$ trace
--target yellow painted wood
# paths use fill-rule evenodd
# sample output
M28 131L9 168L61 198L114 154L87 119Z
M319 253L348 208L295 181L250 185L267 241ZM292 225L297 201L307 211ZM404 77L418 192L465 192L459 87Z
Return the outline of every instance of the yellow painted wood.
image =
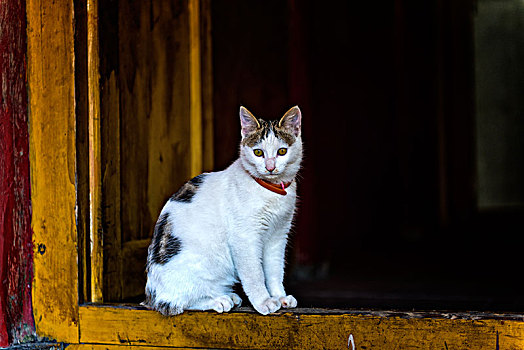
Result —
M369 316L353 314L306 314L282 312L274 315L262 316L254 313L242 312L219 314L212 312L189 312L173 317L164 317L155 311L127 308L84 306L80 308L81 342L89 343L120 344L143 346L159 346L246 349L252 348L263 349L347 349L350 335L354 341L355 349L495 349L497 344L500 349L524 349L524 322L507 320L476 320L429 318L406 318L395 316Z
M73 3L65 0L28 0L27 5L28 33L28 71L30 115L30 149L32 200L32 224L35 248L34 260L33 307L38 335L73 344L72 349L156 349L163 347L291 349L348 348L348 339L352 338L356 349L524 349L524 322L512 320L474 320L431 318L407 318L395 316L344 314L310 314L288 313L266 316L245 312L222 314L203 312L186 313L176 317L166 318L153 311L119 307L78 306L78 273L77 234L75 220L75 179L76 173L74 49ZM131 256L133 251L147 247L146 241L134 239L123 245ZM93 94L90 101L90 116L96 116L96 98ZM89 135L94 145L100 142L100 135ZM97 80L95 69L90 71L92 82ZM101 121L92 117L92 126ZM110 79L116 90L116 79ZM96 162L96 151L91 159Z
M144 350L152 350L173 349L177 349L173 347L157 347L143 346L121 345L97 344L74 344L67 347L68 350L131 350L135 349ZM190 350L194 348L183 348Z
M45 0L27 0L28 61L30 152L32 211L32 223L34 247L34 278L32 288L33 307L37 334L66 342L78 342L78 276L77 253L77 233L75 221L75 161L76 157L75 138L75 115L73 2L66 0L49 1Z
M103 302L103 246L102 211L102 185L101 162L101 123L99 79L100 81L99 66L98 19L98 0L87 0L87 11L88 73L88 122L89 156L90 224L91 258L91 302Z
M191 172L192 176L196 176L202 172L203 161L202 156L203 149L202 136L202 109L201 52L200 21L200 0L189 0L188 6L189 16L189 32L190 54L190 138L191 146L190 150L191 154Z

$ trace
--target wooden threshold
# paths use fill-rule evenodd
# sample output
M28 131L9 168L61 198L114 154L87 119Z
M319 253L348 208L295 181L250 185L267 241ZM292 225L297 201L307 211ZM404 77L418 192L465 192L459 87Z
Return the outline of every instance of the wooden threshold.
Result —
M337 349L349 348L358 349L487 349L518 349L524 347L524 315L516 314L412 312L312 309L297 308L291 312L283 311L267 316L258 315L250 308L244 307L229 313L221 314L213 312L189 312L173 317L164 317L156 312L139 307L124 305L84 305L79 308L80 344L103 344L115 346L212 348L251 349L314 349L318 348ZM85 347L89 349L99 349L96 347Z

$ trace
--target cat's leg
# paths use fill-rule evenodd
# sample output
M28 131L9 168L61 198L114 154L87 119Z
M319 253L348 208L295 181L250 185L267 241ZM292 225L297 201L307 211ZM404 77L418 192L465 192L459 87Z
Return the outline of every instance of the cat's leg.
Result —
M271 296L277 298L283 308L293 308L297 306L297 300L291 295L286 294L283 284L285 257L285 252L287 240L287 234L285 233L275 234L275 235L269 239L264 248L263 264L267 288Z
M238 235L238 241L243 243L232 247L232 255L242 286L252 305L258 312L264 315L277 311L281 306L280 301L276 298L271 297L266 287L264 273L262 265L262 243L260 240L260 236L253 232Z

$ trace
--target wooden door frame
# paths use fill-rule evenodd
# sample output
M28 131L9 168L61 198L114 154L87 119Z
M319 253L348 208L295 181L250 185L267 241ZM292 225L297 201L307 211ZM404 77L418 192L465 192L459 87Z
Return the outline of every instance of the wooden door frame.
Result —
M32 202L32 221L34 249L34 276L32 294L35 322L38 335L71 344L71 349L107 349L185 347L212 348L353 348L403 348L455 348L482 349L490 346L494 348L524 348L524 324L522 315L423 313L403 313L298 309L291 312L281 312L267 316L258 315L248 308L226 314L210 312L188 312L175 317L163 317L159 313L135 306L126 305L80 304L79 269L82 246L79 242L77 228L77 152L75 78L75 2L64 0L28 0L27 5L28 31L28 72L30 119L30 151ZM198 125L191 136L194 141L202 138ZM91 134L90 138L93 151L98 147L96 134ZM95 289L92 301L100 302L96 289L99 283L93 276ZM192 48L192 60L199 60L198 48ZM193 117L201 120L202 112L195 106ZM202 88L199 81L190 87L194 93ZM90 109L91 119L96 117L96 103ZM189 0L193 9L201 3L197 0ZM91 259L95 269L100 268L96 259ZM194 162L194 172L202 166ZM96 7L96 0L86 2ZM191 103L199 104L198 98Z
M38 334L70 343L78 342L78 295L77 234L75 214L76 198L75 178L76 174L74 49L73 1L48 2L44 0L29 0L27 4L28 63L30 152L31 184L32 188L32 223L34 248L34 278L32 288L32 296L36 328Z

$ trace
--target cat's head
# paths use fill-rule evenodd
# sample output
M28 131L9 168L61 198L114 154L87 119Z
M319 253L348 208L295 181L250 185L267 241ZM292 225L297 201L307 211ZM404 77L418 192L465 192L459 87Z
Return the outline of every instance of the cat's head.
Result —
M283 117L279 120L266 121L256 117L244 107L240 107L240 113L241 133L242 139L240 145L240 157L244 168L253 176L273 183L288 182L292 180L298 172L302 158L301 119L301 111L297 105L285 113Z

